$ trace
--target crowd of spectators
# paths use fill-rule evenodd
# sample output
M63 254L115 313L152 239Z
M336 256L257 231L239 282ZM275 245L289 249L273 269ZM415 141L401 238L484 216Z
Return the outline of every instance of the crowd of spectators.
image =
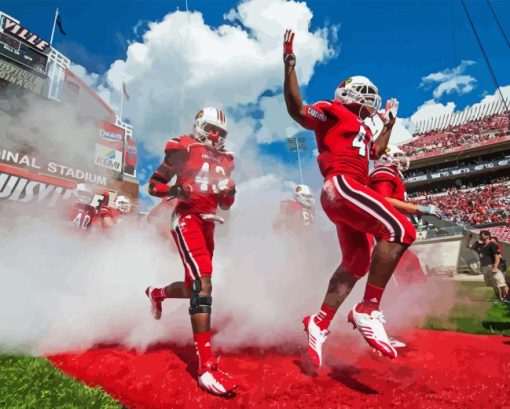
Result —
M510 159L510 152L499 152L493 155L489 155L482 157L472 158L464 160L454 161L449 161L448 165L444 164L441 164L420 169L412 170L405 172L405 178L415 177L426 174L431 173L455 169L468 166L473 166L490 162L503 159Z
M430 203L437 205L451 222L474 225L504 222L510 226L510 188L509 177L495 179L492 183L479 185L471 188L466 186L442 188L442 192L416 192L412 195L415 199L413 201L421 204Z
M446 150L446 149L469 145L471 144L488 140L501 136L501 133L509 129L509 119L506 113L488 116L474 121L469 121L461 125L451 126L441 130L434 130L423 133L416 137L410 142L400 147L408 156L414 156L429 152Z

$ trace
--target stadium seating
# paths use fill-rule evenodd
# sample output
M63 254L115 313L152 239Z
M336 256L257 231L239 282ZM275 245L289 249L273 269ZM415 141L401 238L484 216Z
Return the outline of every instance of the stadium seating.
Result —
M411 141L401 146L402 150L411 157L427 153L439 154L443 151L447 149L464 146L465 147L475 143L486 141L505 134L509 127L509 117L505 114L492 115L475 121L470 121L460 125L450 126L439 131L430 131L420 134Z
M421 192L415 193L413 201L421 204L432 203L440 207L450 221L457 223L463 223L471 225L476 225L505 222L510 224L510 183L507 178L501 178L495 183L481 185L471 188L460 189L453 187L444 189L439 193Z

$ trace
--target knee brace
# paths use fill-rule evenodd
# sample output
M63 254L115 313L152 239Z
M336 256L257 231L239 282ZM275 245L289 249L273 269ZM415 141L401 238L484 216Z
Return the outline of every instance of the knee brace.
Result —
M199 294L201 290L201 283L200 279L195 279L192 284L192 294L190 300L189 314L192 315L199 313L211 313L212 297L210 296L200 296Z

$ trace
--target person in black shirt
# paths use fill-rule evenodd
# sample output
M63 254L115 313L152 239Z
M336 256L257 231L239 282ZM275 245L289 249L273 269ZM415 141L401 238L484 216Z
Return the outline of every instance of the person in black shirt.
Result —
M471 249L478 253L482 272L487 286L492 286L499 301L504 303L504 299L508 293L508 290L503 273L499 270L499 266L501 258L501 253L499 250L498 245L491 240L490 232L486 230L482 230L480 233L480 237L481 241L477 241L472 245L468 245Z

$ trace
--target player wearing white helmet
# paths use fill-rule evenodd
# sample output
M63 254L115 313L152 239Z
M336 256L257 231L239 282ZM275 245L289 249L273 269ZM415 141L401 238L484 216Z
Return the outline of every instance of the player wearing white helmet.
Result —
M118 210L122 213L125 214L129 213L131 207L131 203L129 198L123 195L120 195L115 198L113 205L114 208Z
M282 229L300 232L314 224L314 207L315 201L312 193L310 189L306 184L297 185L294 189L294 200L287 199L280 202L280 212L273 223L273 229L278 230Z
M412 203L407 200L407 195L403 180L403 172L409 169L410 164L409 159L401 149L393 145L388 145L384 153L376 162L376 167L370 176L369 186L384 197L391 205L405 215L431 215L440 218L444 217L440 209L433 204L419 205Z
M122 217L128 214L131 208L131 201L127 196L123 195L118 195L113 202L112 206L108 206L109 193L106 191L103 192L104 200L100 203L98 212L101 222L101 226L104 228L108 228L112 227L118 223L118 221L122 219Z
M176 197L175 209L173 213L171 233L176 243L184 268L184 280L174 282L162 288L147 287L146 293L151 305L152 316L156 319L160 319L162 312L162 303L167 299L188 298L190 303L189 312L198 359L198 385L211 393L218 395L230 395L237 386L237 382L218 367L218 361L214 356L212 349L211 316L212 310L212 284L215 222L223 223L223 218L216 214L218 208L227 211L235 201L235 183L230 177L235 164L233 154L224 150L225 139L228 131L227 121L223 112L215 107L207 107L202 109L195 115L192 135L183 135L169 140L165 148L165 155L162 163L149 180L149 193L160 198ZM167 185L174 177L176 182L171 186Z
M227 121L225 116L222 111L212 107L205 107L196 114L193 129L193 134L194 138L201 142L214 147L219 150L223 150L226 136L228 132Z
M375 116L381 107L381 98L379 94L378 89L367 77L361 76L352 76L341 83L337 88L335 92L335 100L343 104L351 106L356 106L358 109L358 116L363 119Z
M344 298L344 287L353 285L357 275L365 273L370 266L370 270L362 301L354 306L352 310L356 326L368 344L386 356L393 358L397 357L397 351L391 346L383 325L384 321L379 307L386 286L402 255L415 239L416 233L412 223L379 195L368 187L369 161L379 158L385 151L397 116L398 101L392 98L387 101L384 110L380 111L382 100L374 83L364 76L352 76L342 81L335 91L333 100L324 100L308 105L303 103L295 68L296 57L293 51L294 32L287 30L284 36L283 50L284 68L284 95L288 113L298 123L305 128L314 131L319 154L317 159L324 181L321 197L321 204L329 219L335 224L343 257L340 265L333 274L319 313L305 316L303 322L308 335L308 353L314 363L319 366L322 361L322 346L329 332L328 328ZM377 115L384 125L376 139L365 121ZM367 232L376 237L378 242L373 252L367 238Z

